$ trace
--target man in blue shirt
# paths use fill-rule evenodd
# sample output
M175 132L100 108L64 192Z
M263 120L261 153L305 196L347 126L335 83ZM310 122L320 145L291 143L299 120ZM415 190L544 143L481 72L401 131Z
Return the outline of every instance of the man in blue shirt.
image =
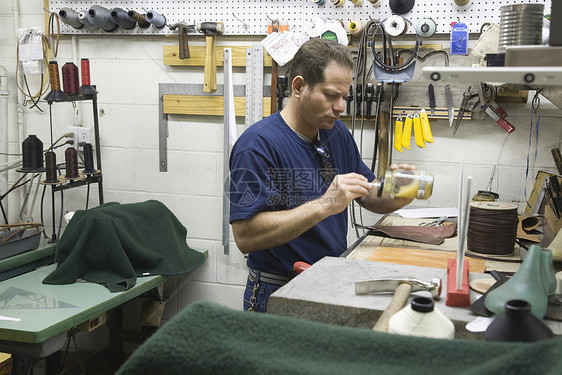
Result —
M293 59L288 73L291 91L287 105L280 111L254 124L243 133L233 147L230 162L231 183L230 190L231 212L230 219L236 243L241 252L248 255L249 276L244 298L244 309L265 312L270 294L289 280L294 262L301 261L311 264L325 256L339 256L347 249L347 207L354 200L367 209L379 213L389 213L409 203L413 200L385 195L378 197L370 182L376 178L362 160L354 140L339 117L346 107L345 99L352 81L353 63L345 46L329 40L311 39L302 45Z

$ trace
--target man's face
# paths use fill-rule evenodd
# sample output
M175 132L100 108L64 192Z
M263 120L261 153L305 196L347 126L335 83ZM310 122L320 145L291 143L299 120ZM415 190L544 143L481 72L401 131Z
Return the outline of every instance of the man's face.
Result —
M346 105L345 99L348 94L350 86L352 82L352 71L345 67L340 66L336 63L332 61L326 68L324 75L325 79L324 82L317 83L311 90L309 85L305 82L302 92L299 99L299 112L306 123L308 128L325 129L330 129L334 126L334 122L338 119L341 113L345 111Z

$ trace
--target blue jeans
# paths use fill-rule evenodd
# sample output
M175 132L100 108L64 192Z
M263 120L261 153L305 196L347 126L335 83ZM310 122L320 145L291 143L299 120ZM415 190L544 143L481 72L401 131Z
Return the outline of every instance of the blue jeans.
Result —
M267 306L269 299L270 295L282 286L264 282L260 280L259 283L259 287L255 294L255 303L253 311L260 312L266 312ZM246 312L252 305L252 298L256 281L252 281L250 277L248 277L245 292L244 294L243 307Z

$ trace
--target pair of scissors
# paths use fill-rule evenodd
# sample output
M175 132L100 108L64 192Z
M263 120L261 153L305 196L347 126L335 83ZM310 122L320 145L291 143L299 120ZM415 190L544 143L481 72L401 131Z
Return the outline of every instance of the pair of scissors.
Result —
M442 216L437 219L432 221L422 222L417 225L419 226L432 227L441 226L444 224L442 223L448 219L448 216Z

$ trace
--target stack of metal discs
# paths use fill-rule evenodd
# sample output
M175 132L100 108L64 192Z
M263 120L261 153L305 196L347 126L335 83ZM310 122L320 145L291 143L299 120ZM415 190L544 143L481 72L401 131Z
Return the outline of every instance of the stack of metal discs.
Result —
M542 30L544 10L544 4L519 4L515 5L501 6L499 45L499 53L505 52L506 47L517 45L536 45L541 44L542 38Z

